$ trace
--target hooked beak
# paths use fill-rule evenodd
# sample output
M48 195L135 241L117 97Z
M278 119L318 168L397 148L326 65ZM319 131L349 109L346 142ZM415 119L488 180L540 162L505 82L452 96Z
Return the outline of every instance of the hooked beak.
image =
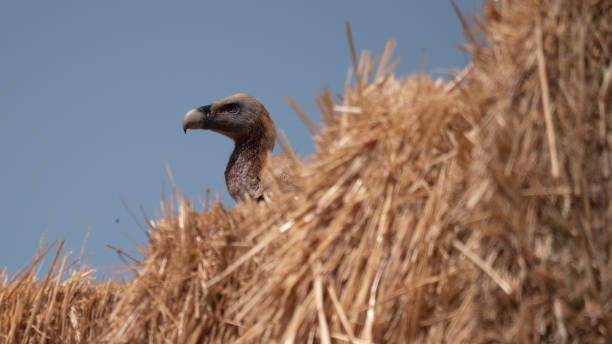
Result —
M210 110L210 105L206 105L208 106L204 106L190 110L184 117L182 123L182 127L186 135L187 129L206 129L208 124L212 118Z

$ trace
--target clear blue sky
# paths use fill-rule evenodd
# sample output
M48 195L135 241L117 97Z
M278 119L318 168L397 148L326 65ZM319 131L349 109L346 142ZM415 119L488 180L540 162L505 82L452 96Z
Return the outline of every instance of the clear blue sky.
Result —
M365 48L379 55L390 38L398 42L395 56L400 58L398 74L405 75L417 72L424 53L427 72L464 67L469 60L457 47L463 40L460 24L447 0L432 1L278 1L210 2L128 1L1 1L0 6L0 193L0 270L5 266L9 275L32 260L43 232L46 242L67 238L66 248L78 253L88 230L92 233L85 252L90 265L98 270L98 276L114 273L106 267L122 265L114 252L104 246L108 243L133 253L146 239L121 202L122 197L140 218L139 205L154 218L164 183L169 186L164 164L169 163L179 188L195 198L204 195L207 187L229 207L235 206L224 187L223 170L233 146L230 140L212 132L196 131L184 136L180 124L185 111L237 92L248 92L262 101L301 157L309 155L315 150L308 133L283 97L290 94L317 123L314 98L326 84L334 93L342 93L350 58L344 27L345 20L350 20L358 53ZM457 0L465 15L470 16L482 0Z

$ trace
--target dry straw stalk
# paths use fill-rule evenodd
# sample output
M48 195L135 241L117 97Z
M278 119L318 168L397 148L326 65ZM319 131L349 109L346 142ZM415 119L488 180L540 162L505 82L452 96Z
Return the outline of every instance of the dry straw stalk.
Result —
M70 264L58 251L48 274L39 282L36 271L41 255L20 276L4 281L0 287L0 340L9 343L47 342L52 343L273 343L524 342L610 342L612 337L612 184L610 170L612 159L612 2L587 0L513 1L486 2L484 14L470 27L464 19L468 42L464 48L473 58L468 67L449 82L434 82L428 75L395 78L391 61L393 42L378 60L365 53L358 59L349 30L354 72L339 102L327 90L317 99L322 125L318 128L297 110L315 136L317 153L300 161L285 142L286 156L277 160L292 168L296 192L285 193L271 184L273 198L266 204L241 204L230 210L208 201L200 213L175 192L172 200L163 204L159 220L150 222L143 260L128 267L136 274L130 282L94 281L87 267Z

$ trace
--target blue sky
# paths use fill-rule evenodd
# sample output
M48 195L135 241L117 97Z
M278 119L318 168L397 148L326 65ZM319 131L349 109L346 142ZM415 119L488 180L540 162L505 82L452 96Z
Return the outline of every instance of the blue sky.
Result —
M233 147L231 140L211 132L198 131L183 135L180 121L187 110L235 93L248 92L261 100L300 156L308 156L315 150L309 134L284 98L289 94L317 123L319 118L313 100L326 85L341 95L351 61L343 22L350 20L358 53L365 48L379 55L390 38L398 41L394 56L400 59L396 74L405 75L417 72L423 55L427 72L464 68L469 58L456 47L462 43L461 25L448 1L261 1L226 2L112 1L4 1L0 3L0 193L0 267L12 274L33 259L42 234L47 242L66 238L66 247L77 255L87 232L92 230L85 254L89 264L98 270L98 276L114 274L111 268L122 264L106 243L133 253L146 239L121 202L122 197L140 219L140 205L151 218L159 207L164 182L169 190L164 163L170 164L179 189L195 198L204 195L207 187L229 207L235 206L224 187L223 170ZM457 0L465 15L472 16L481 0Z

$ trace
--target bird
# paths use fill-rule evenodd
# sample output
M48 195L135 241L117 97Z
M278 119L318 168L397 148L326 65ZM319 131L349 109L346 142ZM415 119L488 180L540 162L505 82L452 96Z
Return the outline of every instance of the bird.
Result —
M270 159L270 155L275 145L276 135L275 124L266 108L259 100L246 93L239 93L215 101L210 104L189 110L185 115L182 122L183 131L186 135L188 130L200 129L213 131L228 137L234 141L234 148L231 154L224 173L228 192L235 201L244 201L248 199L259 202L265 200L264 194L263 171Z

